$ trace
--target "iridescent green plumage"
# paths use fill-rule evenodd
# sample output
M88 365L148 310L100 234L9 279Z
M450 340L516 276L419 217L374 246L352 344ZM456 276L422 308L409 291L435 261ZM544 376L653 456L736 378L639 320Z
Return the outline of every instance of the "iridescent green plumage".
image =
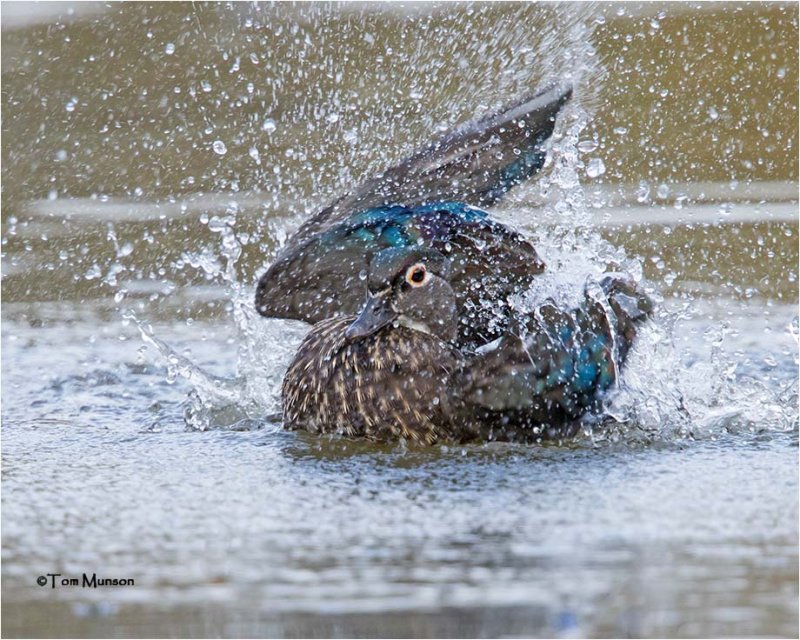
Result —
M451 440L526 438L565 433L582 415L597 411L616 382L639 323L649 312L650 300L625 278L611 277L588 289L583 304L567 312L548 301L529 314L515 318L509 298L528 289L545 267L530 242L517 232L493 220L476 206L491 206L511 188L534 175L545 162L545 143L554 130L556 116L572 94L570 86L551 88L458 129L413 156L353 190L303 224L259 280L255 304L262 315L316 322L285 376L282 392L285 422L291 428L384 440L402 438L422 443Z
M461 322L459 343L463 346L477 346L497 337L508 319L507 299L510 294L527 288L545 267L532 244L516 232L490 219L485 212L461 203L438 203L411 208L399 206L381 207L354 214L346 220L298 245L273 264L259 283L257 302L260 312L272 317L300 318L313 323L337 314L354 314L364 301L366 290L364 280L370 259L384 249L406 247L428 247L439 251L451 260L453 272L451 282L458 300Z
M614 274L588 288L582 305L565 312L549 301L519 319L497 342L474 354L455 349L448 339L448 323L441 321L453 293L444 288L446 272L441 270L414 291L415 299L407 300L414 289L405 275L428 260L425 254L411 250L405 263L392 258L401 267L387 293L383 277L377 279L371 300L358 319L351 316L323 321L312 329L287 372L283 387L284 418L290 428L384 440L402 438L426 444L441 440L526 439L569 434L582 416L600 411L616 383L639 324L651 311L651 301L631 280ZM348 339L349 328L366 324L366 331L360 328L355 339ZM424 294L432 296L434 304L419 304ZM377 308L393 310L388 318Z
M545 143L554 130L556 116L571 95L571 86L555 86L517 102L503 110L462 126L437 142L357 188L311 218L293 235L258 282L255 306L262 315L316 322L334 315L357 313L365 292L359 281L373 254L390 247L429 247L448 255L457 271L452 282L460 303L460 345L474 347L500 335L509 318L505 302L511 292L525 290L544 267L533 246L517 232L497 222L473 205L490 206L510 189L535 174L545 162Z

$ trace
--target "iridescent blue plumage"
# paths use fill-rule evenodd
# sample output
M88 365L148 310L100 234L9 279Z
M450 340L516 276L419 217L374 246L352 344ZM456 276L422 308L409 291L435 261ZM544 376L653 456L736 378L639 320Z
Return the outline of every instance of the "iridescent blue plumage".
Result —
M516 428L543 427L553 435L563 433L563 427L573 423L585 414L597 411L604 403L607 393L618 385L619 375L635 338L637 326L652 312L652 301L630 278L619 274L610 274L600 282L587 287L583 303L572 310L562 310L550 300L519 319L499 341L470 361L455 385L461 389L462 401L473 409L483 421L505 432L510 424Z
M400 204L410 207L437 202L458 201L481 207L491 207L515 186L533 177L543 166L546 156L545 145L553 132L557 115L572 96L572 87L569 83L553 85L513 103L501 110L460 126L427 147L358 186L304 223L295 236L295 240L302 241L348 218L353 212L366 210L379 206Z
M540 170L544 164L546 157L542 144L545 140L537 140L537 142L525 151L517 161L513 162L502 169L499 173L499 178L495 187L488 192L488 197L493 201L499 200L510 189L526 180Z
M459 272L453 281L461 307L461 346L474 347L497 336L507 320L506 299L510 293L524 289L544 267L532 246L516 232L490 219L485 212L470 205L491 206L514 186L532 177L544 165L546 143L554 129L556 116L573 94L570 85L553 85L504 109L458 128L426 148L356 188L305 222L290 239L258 282L255 306L262 315L316 322L336 314L356 313L363 300L363 286L359 286L358 275L376 252L389 247L424 246L446 252Z
M545 268L532 244L517 232L497 222L475 205L489 206L540 170L545 160L545 144L553 131L556 115L571 96L571 87L553 87L497 113L468 124L347 194L303 224L259 280L256 307L264 316L301 319L316 324L301 346L283 381L284 418L288 427L382 439L401 437L419 441L526 438L567 433L581 416L598 410L617 381L638 325L650 312L650 299L625 277L611 276L588 288L582 305L567 311L548 301L529 313L515 316L508 299L526 290Z
M372 256L384 249L395 247L427 247L445 254L453 265L452 285L456 293L462 321L459 334L461 346L474 347L493 339L507 320L507 297L513 292L527 288L544 268L532 244L515 231L490 219L487 213L464 203L442 202L408 207L398 205L377 207L353 214L341 222L285 251L276 259L260 282L256 297L260 312L273 317L298 318L313 322L338 314L353 314L360 308L366 293L363 277ZM486 307L483 300L493 300L496 304Z
M327 320L317 324L303 343L285 378L283 392L285 416L289 427L383 439L402 437L425 443L441 440L528 439L571 434L582 415L599 411L616 384L638 324L648 316L652 307L649 298L628 278L611 274L600 283L588 286L582 305L566 311L549 301L515 319L498 340L474 352L454 348L456 306L454 292L449 285L450 263L441 253L428 249L387 249L375 257L370 265L368 302L360 315Z

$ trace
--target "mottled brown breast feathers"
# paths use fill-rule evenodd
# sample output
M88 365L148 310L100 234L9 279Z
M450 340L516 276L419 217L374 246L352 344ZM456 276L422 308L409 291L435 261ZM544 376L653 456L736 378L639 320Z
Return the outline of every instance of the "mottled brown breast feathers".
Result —
M449 407L448 392L451 377L461 360L457 352L434 336L402 327L388 327L367 338L348 344L344 341L344 331L353 322L354 316L325 320L315 325L303 342L284 379L282 393L285 424L290 428L319 433L335 433L378 440L406 439L428 445L442 439L464 439L463 428L455 426Z

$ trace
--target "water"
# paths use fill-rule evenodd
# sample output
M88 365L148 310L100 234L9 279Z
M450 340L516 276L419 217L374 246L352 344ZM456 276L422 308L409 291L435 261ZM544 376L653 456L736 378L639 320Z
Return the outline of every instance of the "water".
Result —
M617 16L617 7L465 6L432 12L341 9L123 5L53 22L4 32L2 400L3 634L11 636L458 636L796 636L798 624L797 197L797 8L757 6L715 14L674 8ZM543 179L514 196L495 214L531 234L551 270L529 296L576 297L585 278L611 261L643 278L662 300L655 322L643 334L611 411L616 425L586 430L573 441L537 447L501 444L416 449L283 432L278 417L281 374L307 328L301 323L262 320L252 310L253 285L275 248L319 202L424 141L432 131L494 106L549 76L565 74L582 82L577 105L567 114ZM40 574L83 575L135 579L128 587L39 587ZM730 83L751 87L750 102L731 99ZM748 46L740 52L719 34L731 33ZM399 84L390 58L404 61Z
M140 362L140 344L134 331L106 331L93 309L65 319L62 309L51 310L62 319L34 328L25 320L4 320L4 362L25 363L25 373L4 370L4 623L7 633L98 634L112 627L121 635L176 634L358 635L379 629L385 634L561 634L564 617L575 622L579 635L709 635L792 634L796 622L797 536L797 426L785 433L758 411L743 425L720 413L715 437L675 439L655 445L577 443L566 447L475 446L416 451L286 433L266 421L256 427L187 432L181 419L186 388L166 382L163 367ZM172 324L154 328L179 351L192 347L192 359L222 374L231 363L230 331L215 324L195 323L192 333ZM83 571L136 578L133 588L41 590L33 581L44 572L79 576ZM793 372L783 350L756 343L755 350L782 362L778 380L789 381ZM706 323L695 322L685 332L702 332ZM758 309L749 309L753 324L761 324ZM748 339L731 346L747 349Z

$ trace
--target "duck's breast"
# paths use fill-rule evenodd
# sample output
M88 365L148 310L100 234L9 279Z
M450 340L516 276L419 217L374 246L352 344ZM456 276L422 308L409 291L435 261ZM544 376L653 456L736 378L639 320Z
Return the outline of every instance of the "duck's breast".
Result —
M402 327L388 327L364 339L351 343L345 341L344 332L355 318L349 316L322 321L315 325L303 342L285 376L282 391L285 427L319 433L335 433L378 440L406 439L423 444L456 437L447 400L452 375L459 363L458 353L433 336Z

